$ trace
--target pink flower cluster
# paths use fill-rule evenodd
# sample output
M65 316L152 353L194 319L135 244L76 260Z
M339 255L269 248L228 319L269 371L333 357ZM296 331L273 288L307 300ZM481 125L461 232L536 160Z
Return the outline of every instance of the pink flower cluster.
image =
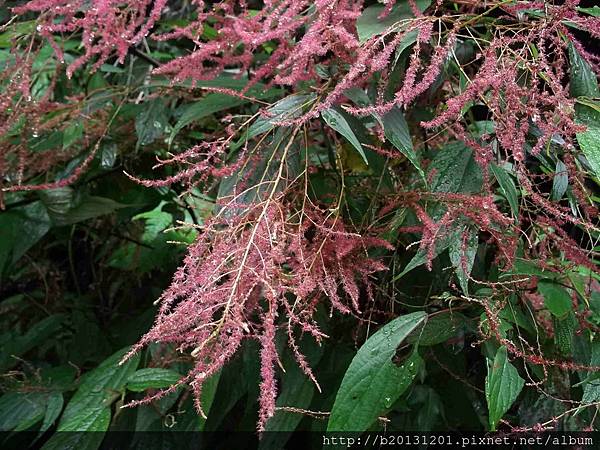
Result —
M274 338L278 329L283 329L299 365L313 381L318 383L296 343L296 332L311 334L319 343L324 336L314 319L315 310L325 294L330 299L332 308L344 313L359 312L359 281L367 288L367 297L372 299L369 276L386 267L368 256L369 247L391 248L386 241L347 232L340 219L315 209L305 209L301 217L288 217L289 206L280 198L251 206L246 213L229 219L217 218L204 226L169 287L161 297L159 314L153 327L133 349L131 355L151 342L174 343L179 351L191 350L195 360L194 368L173 387L140 401L147 402L174 390L183 383L190 383L194 390L198 410L202 411L200 396L204 381L219 370L236 352L244 339L253 338L260 342L262 349L260 353L262 381L261 385L259 430L263 429L267 419L274 414L276 393L275 367L278 360ZM349 306L343 298L342 291L352 300ZM280 313L286 314L283 322L277 320Z
M60 60L64 60L62 49L53 36L82 31L81 41L85 50L84 54L68 66L67 73L70 77L79 68L89 61L95 59L92 69L97 68L115 54L119 63L123 62L131 46L137 45L149 34L167 4L167 0L136 0L124 2L119 0L32 0L24 5L13 9L14 13L39 12L37 32L50 41Z

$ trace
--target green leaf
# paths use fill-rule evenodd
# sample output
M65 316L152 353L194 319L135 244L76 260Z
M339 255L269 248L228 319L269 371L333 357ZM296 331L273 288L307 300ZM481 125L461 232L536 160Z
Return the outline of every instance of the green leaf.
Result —
M128 347L117 352L103 362L96 368L85 375L78 389L68 404L59 423L58 431L87 431L91 427L101 428L106 420L110 421L110 410L108 406L110 401L121 395L125 388L127 381L139 364L140 356L136 355L121 365L118 364L129 349ZM108 420L106 416L106 409L108 413Z
M163 201L155 208L153 210L138 214L131 219L136 220L145 219L145 227L142 239L145 242L151 242L162 232L173 223L173 216L166 212L162 211L163 206L167 203Z
M520 258L516 258L514 262L513 266L511 270L502 274L501 277L506 278L511 277L515 275L533 275L542 277L547 278L551 278L557 274L547 269L540 267L535 261L527 260Z
M38 392L20 393L22 392L9 392L0 397L0 431L25 430L43 418L45 413L48 396L46 393Z
M37 20L29 20L31 21L16 22L11 25L6 31L0 34L0 48L10 48L15 38L20 36L29 35L31 36L34 32L37 24Z
M36 201L24 206L13 208L0 213L0 228L1 232L0 245L0 274L3 272L7 265L15 263L34 245L47 233L51 225L50 219L44 206L40 201Z
M43 420L42 425L39 431L39 435L40 435L49 429L54 423L58 418L63 408L64 404L64 400L62 394L58 392L53 392L49 394L48 402L46 408L45 414Z
M406 339L406 343L415 344L421 346L433 346L445 342L454 337L464 329L467 322L466 317L458 312L448 311L441 312L429 315L427 319L424 323L409 334Z
M243 99L219 93L210 93L201 100L184 106L181 116L174 127L169 138L169 145L171 145L176 135L186 126L193 122L212 115L218 112L235 107L239 106L247 102Z
M456 271L456 274L463 292L468 295L468 291L469 277L472 270L478 247L478 235L476 231L471 228L466 228L464 231L458 230L454 232L449 247L449 256L452 264ZM465 245L463 246L463 234L467 233Z
M140 392L150 388L158 389L170 387L180 380L182 376L177 372L173 370L162 368L144 368L137 371L131 375L127 381L126 388L131 391Z
M381 34L385 32L392 27L396 26L398 30L402 29L402 21L414 17L412 11L408 2L398 2L387 16L381 20L379 18L385 7L381 5L373 5L366 8L357 21L357 30L360 42L363 43L373 36ZM416 4L422 13L431 3L431 0L416 0Z
M493 362L488 368L488 372L485 383L485 391L489 414L489 422L491 430L495 431L498 423L516 400L524 385L524 381L519 375L516 369L508 360L506 347L502 346L498 350Z
M556 164L551 195L553 201L559 201L563 196L567 190L568 186L568 174L566 165L559 159Z
M14 356L19 356L23 355L29 351L42 344L59 330L62 325L65 318L65 314L55 314L45 318L31 326L24 335L12 340L4 345L3 351L0 355L0 369L12 368L18 361Z
M542 280L538 282L537 288L539 292L544 298L544 303L547 309L556 317L563 317L572 310L572 302L571 297L565 289L559 285L550 281Z
M108 169L112 168L115 164L118 152L117 146L114 142L105 143L101 145L100 158L100 164L103 169Z
M367 340L357 352L345 374L335 400L328 423L327 431L347 431L360 432L365 430L376 420L378 416L391 407L401 394L409 387L420 366L422 361L415 350L410 357L401 367L397 367L392 360L397 348L415 328L422 324L426 317L425 312L415 312L398 318L385 325Z
M237 205L250 204L262 198L274 188L272 184L260 182L267 180L275 180L279 167L279 160L284 150L288 146L287 158L283 161L287 175L292 180L300 171L300 147L297 139L290 145L291 133L290 127L277 127L272 135L268 136L258 154L260 158L242 166L236 173L222 179L220 183L217 197L223 200L235 195ZM227 209L226 214L231 215L238 214L241 208L231 207ZM279 182L276 189L281 189L283 183ZM238 184L244 187L240 190ZM223 207L217 206L218 211Z
M201 397L201 403L204 414L208 417L216 395L219 382L221 374L221 370L208 378L204 382ZM198 426L198 431L203 431L206 424L206 419L200 416L198 418L199 423Z
M100 447L105 433L110 425L111 415L110 407L95 407L88 410L83 410L76 419L70 422L65 426L61 426L58 430L43 446L41 450L64 450L68 449L79 450L95 450Z
M338 132L348 140L361 156L366 165L370 164L360 142L354 133L343 113L334 108L330 108L321 112L321 115L329 127Z
M67 126L63 132L63 140L62 144L63 150L68 148L80 139L82 138L84 130L83 122L79 121L74 121Z
M466 273L459 274L459 270L462 270L462 264L458 268L459 259L462 254L462 236L466 229L464 222L459 220L451 224L450 228L442 227L436 240L433 255L433 259L438 256L452 245L454 249L452 253L451 257L455 258L453 264L456 269L459 276L464 276L463 281L467 281ZM429 247L419 248L416 253L406 266L401 273L395 276L392 281L396 281L412 270L426 263L429 257ZM468 238L467 253L467 269L472 268L472 263L468 262L474 258L477 248L477 233L473 230ZM438 207L441 205L434 205L432 209L431 215L434 220L439 220L445 209ZM456 253L457 248L460 253Z
M506 170L500 166L494 164L490 164L489 167L499 184L501 192L508 202L514 218L517 219L519 212L518 193L514 182L512 178Z
M102 197L86 195L77 197L73 188L67 187L63 187L40 192L40 197L47 209L50 217L55 225L60 226L70 225L96 217L113 213L115 211L126 206L111 199Z
M395 276L392 281L394 282L401 278L409 272L418 267L424 264L428 261L428 249L420 247L414 256L405 267L402 272ZM438 256L449 247L453 239L454 233L452 232L443 232L440 237L436 240L433 254L433 258Z
M384 115L382 119L386 138L405 156L406 156L424 179L425 177L424 173L420 165L420 160L417 154L415 153L409 129L403 114L397 107L393 107L388 113Z
M577 122L588 127L587 131L577 134L577 140L581 149L585 155L593 171L596 178L600 179L600 113L592 107L585 104L576 104L576 114ZM580 97L595 98L600 97L600 90L597 80L596 75L588 63L583 58L571 43L569 43L569 54L571 66L571 73L570 92L573 97Z
M119 351L104 361L95 369L85 375L78 389L67 406L60 420L57 432L52 437L44 446L42 450L60 450L68 448L90 450L94 450L99 447L109 426L111 418L110 403L123 394L128 380L139 364L140 356L136 355L119 366L119 363L130 347L128 347Z
M577 7L576 9L581 12L591 15L595 17L600 17L600 6L596 5L595 5L591 7Z
M164 134L168 125L169 116L167 112L169 111L163 99L157 98L143 104L143 110L136 116L135 125L136 133L138 138L137 145L141 146L150 144L160 137Z
M228 95L221 93L214 92L207 94L202 100L184 106L183 111L179 119L175 125L169 137L169 146L171 145L176 135L186 126L201 119L222 111L248 103L250 101L243 98ZM275 89L263 90L264 85L255 85L246 95L250 97L254 97L258 99L265 99L273 97L279 94L281 90ZM239 80L232 80L235 82L231 86L227 86L222 80L216 79L216 87L238 89L244 86L247 81ZM211 83L203 82L202 85L211 85Z
M430 164L430 171L433 171L433 179L431 183L431 190L436 192L459 193L473 193L481 191L483 177L480 169L473 156L472 150L459 142L446 145L436 156Z
M588 404L600 401L600 375L596 372L588 372L586 379L584 381L585 384L582 399L582 404ZM600 366L600 340L596 339L592 343L591 355L589 362L589 367L596 367Z
M591 168L596 179L600 180L600 112L588 106L576 104L576 114L577 122L583 125L587 126L587 130L576 135L579 146L584 154Z
M267 114L263 117L259 117L248 129L234 148L239 147L244 142L257 136L268 132L277 126L277 123L286 120L296 118L301 116L305 107L313 101L317 97L313 94L304 95L302 94L294 94L278 101L271 107L267 109Z
M594 98L600 96L600 91L595 73L594 72L589 64L579 53L572 43L570 43L568 48L569 54L571 71L570 92L573 97L585 97Z

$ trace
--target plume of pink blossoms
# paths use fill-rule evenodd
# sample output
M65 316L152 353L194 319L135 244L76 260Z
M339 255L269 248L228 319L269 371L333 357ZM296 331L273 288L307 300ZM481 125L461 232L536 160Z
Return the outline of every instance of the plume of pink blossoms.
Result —
M95 60L92 70L96 69L115 54L119 63L123 62L131 46L137 45L151 31L166 5L168 0L131 0L126 2L119 0L32 0L21 6L12 9L17 14L23 14L27 12L39 12L37 31L51 43L60 60L64 60L62 49L53 36L82 31L81 41L86 52L69 65L67 72L69 76L90 60Z
M183 383L189 383L193 389L198 410L202 412L200 397L205 380L219 370L235 354L244 339L256 339L261 345L261 391L258 429L263 431L266 421L274 414L276 394L275 367L278 360L274 338L278 328L284 329L288 336L288 342L300 366L313 381L317 381L296 343L296 331L311 334L318 342L324 337L313 317L317 306L326 294L333 308L343 313L360 312L359 282L367 288L368 296L372 299L369 276L386 267L368 256L368 247L391 247L386 241L347 232L340 219L331 217L316 209L305 209L298 224L298 216L289 217L290 208L280 197L249 207L246 213L229 218L218 217L203 226L196 242L191 246L183 264L176 273L170 286L160 298L160 309L154 326L132 350L128 357L153 342L174 344L180 352L191 350L195 363L191 372L171 388L130 405L148 402L174 390ZM342 291L352 300L349 306L343 298Z

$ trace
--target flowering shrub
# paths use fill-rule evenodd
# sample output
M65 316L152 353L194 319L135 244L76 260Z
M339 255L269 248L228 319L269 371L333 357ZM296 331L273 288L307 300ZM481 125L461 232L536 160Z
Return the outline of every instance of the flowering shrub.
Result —
M391 428L418 430L480 428L519 431L548 429L592 430L600 402L597 326L600 322L597 185L600 179L600 91L598 87L600 23L598 9L580 2L395 0L386 2L289 0L260 2L31 0L11 7L2 26L0 160L3 216L17 237L18 217L28 223L43 223L26 243L6 247L0 261L4 276L17 280L20 258L51 229L81 226L92 219L104 227L144 221L141 229L115 235L125 242L102 243L102 264L115 274L131 269L142 280L179 259L177 250L159 257L156 248L173 249L160 232L188 245L185 257L159 298L156 319L136 344L94 369L118 371L123 382L105 387L129 396L118 414L139 415L153 406L161 417L177 417L191 392L201 425L217 427L243 395L257 390L258 407L245 408L259 431L295 429L312 418L331 431L364 431L386 419ZM258 358L257 379L237 398L231 392L237 363ZM85 395L83 381L58 421L58 430L78 430L76 399ZM449 418L442 411L459 400L444 386L448 376L470 396L459 401L463 417ZM55 283L82 296L69 240L68 249L74 287L57 278ZM103 396L97 419L109 427L112 412ZM480 421L466 418L485 402L488 414ZM33 386L28 376L11 387L20 394ZM438 413L411 414L429 402ZM114 180L122 187L112 194L103 179ZM45 268L28 277L43 279L49 299ZM111 293L129 289L118 284L103 288ZM108 317L122 310L109 300ZM142 354L147 367L136 371Z

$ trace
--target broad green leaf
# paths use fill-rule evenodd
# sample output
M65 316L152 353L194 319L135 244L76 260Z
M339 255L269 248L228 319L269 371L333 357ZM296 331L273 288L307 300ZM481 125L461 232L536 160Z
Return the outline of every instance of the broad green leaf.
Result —
M117 352L103 362L96 368L85 375L78 389L68 404L61 418L59 425L59 431L63 430L74 431L81 430L85 431L91 427L100 427L105 423L107 405L124 391L127 381L139 364L140 356L136 355L121 365L118 364L130 348L126 348ZM108 409L108 420L110 420L110 409Z
M61 425L57 431L43 446L41 450L95 450L99 448L104 438L104 434L109 428L111 417L110 407L96 406L89 409L82 410L79 415L66 425Z
M123 394L128 379L135 370L139 364L140 356L136 355L121 365L118 364L130 348L125 348L112 355L93 370L85 375L77 391L68 404L60 420L57 432L52 437L44 446L43 450L60 450L68 448L90 450L94 450L99 447L109 426L111 418L110 403Z
M27 205L9 209L0 213L0 275L7 265L15 263L19 259L49 231L51 224L50 219L44 205L38 200Z
M42 345L47 339L56 334L62 325L65 318L65 314L55 314L45 318L31 326L24 335L12 339L3 345L3 350L0 354L0 369L10 368L19 362L15 357L23 355L37 346Z
M115 164L118 152L117 143L111 142L101 145L100 156L100 164L103 169L108 169L112 168Z
M429 170L433 172L433 179L431 183L431 191L453 193L471 193L480 192L483 180L481 171L473 156L472 150L460 142L456 142L445 146L442 150L441 149L430 164Z
M126 388L131 391L137 392L141 392L147 389L152 388L157 389L166 388L173 385L181 379L181 375L173 370L162 368L146 368L138 370L129 377L127 381Z
M59 218L55 218L58 225L68 225L84 221L96 217L113 213L117 210L126 206L111 199L97 196L83 196L78 205L71 209L63 216Z
M216 393L218 401L213 402L207 422L203 425L207 431L214 431L219 429L222 422L227 415L244 396L248 398L256 398L257 388L260 382L260 363L256 355L259 350L258 346L255 342L249 341L245 341L241 350L219 373L218 385Z
M429 257L428 252L428 248L422 248L420 247L414 256L400 273L394 277L392 281L396 281L414 269L426 263ZM449 247L453 239L454 232L444 231L436 241L433 254L433 258L438 256Z
M314 94L302 95L304 94L293 94L275 103L272 107L268 108L264 117L260 117L253 122L245 133L235 147L237 147L246 141L260 135L270 131L277 126L277 123L286 120L299 117L302 115L304 108L316 99Z
M169 109L162 98L155 98L145 103L144 102L142 111L137 116L135 120L135 125L136 133L138 138L137 145L141 146L150 144L163 135L168 127L168 122L169 118L168 113Z
M123 68L115 66L108 64L102 64L99 69L100 71L108 73L124 73L125 71Z
M400 368L391 361L397 348L413 330L422 324L426 317L425 312L415 312L395 319L380 329L365 342L357 352L345 374L335 400L328 423L327 431L348 431L359 432L367 430L378 416L386 411L410 385L422 361L415 350Z
M587 130L576 135L579 146L584 154L597 180L600 180L600 112L597 111L585 105L576 104L576 114L577 122L583 125L587 126Z
M66 364L60 366L50 367L41 370L40 374L44 385L54 391L64 392L72 389L77 372L77 368Z
M169 145L171 145L176 135L186 126L196 121L212 115L218 112L222 111L248 103L247 99L232 96L217 92L211 92L199 101L184 106L182 112L169 137ZM260 99L267 99L278 95L281 90L275 89L263 90L264 85L258 85L250 89L246 95ZM227 86L218 83L214 84L206 82L200 83L204 86L211 85L222 88L227 87L227 88L238 89L242 88L246 83L241 80L233 80L238 82L234 82L232 86Z
M161 210L165 204L164 200L155 209L142 213L138 214L131 219L136 220L145 219L145 227L142 239L145 242L151 242L162 232L173 223L173 216L169 213Z
M456 271L456 274L463 292L468 295L468 290L469 278L474 262L478 247L478 235L476 231L468 227L464 232L459 229L453 233L453 237L449 246L449 256L452 264ZM463 245L463 234L467 233L465 245Z
M463 315L457 312L449 311L445 311L429 315L426 321L407 336L406 343L415 344L421 346L430 346L442 343L454 337L464 329L468 319Z
M77 198L76 191L72 188L68 186L39 192L40 197L43 203L46 207L49 215L55 225L60 226L70 225L76 223L84 221L88 219L112 213L118 209L126 206L111 199L102 197L86 195Z
M396 49L395 54L394 64L396 64L406 49L416 43L418 37L419 31L417 30L412 30L405 35Z
M59 417L64 405L64 400L62 394L58 392L53 392L49 394L47 405L43 420L42 425L39 431L40 435L49 429Z
M415 153L409 129L403 114L397 107L395 107L382 117L383 125L386 138L391 142L393 146L399 150L403 155L407 157L423 178L425 177L424 173L420 165L420 161L418 155Z
M537 288L539 292L544 298L544 303L547 309L556 317L563 317L572 310L572 302L571 297L565 289L559 285L550 281L542 280L538 282Z
M552 278L556 276L556 273L545 269L541 267L534 261L524 259L520 258L516 258L513 265L512 269L502 274L501 277L511 277L515 275L533 275L542 277L547 278Z
M39 196L47 209L50 217L53 221L60 220L74 205L75 192L73 188L68 186L45 190L39 192Z
M513 179L505 169L495 164L490 164L489 167L499 184L501 192L508 202L514 218L518 219L519 210L518 193Z
M384 6L380 5L374 5L367 7L357 21L357 32L361 43L376 35L380 35L395 26L397 30L402 30L403 21L414 17L412 11L408 2L397 2L388 16L380 20L379 17L384 10ZM431 0L416 0L416 4L422 13L431 3Z
M516 400L524 385L524 381L519 375L516 369L508 360L506 347L502 346L498 350L493 362L488 368L488 372L485 383L485 390L488 407L490 430L495 431L498 423Z
M576 104L576 114L577 122L588 127L587 131L577 134L577 140L581 149L585 155L593 171L596 178L600 179L600 113L593 108L582 104ZM588 63L582 57L571 43L569 45L569 54L571 66L571 73L570 92L573 97L578 97L595 98L600 97L600 90L597 80L596 75Z
M560 160L557 160L553 181L553 184L551 194L552 200L559 201L563 196L567 190L568 186L568 174L566 165Z
M20 340L19 344L23 353L33 348L42 344L60 328L65 318L65 314L54 314L47 317L38 322L29 329Z
M571 70L570 92L573 97L585 97L594 98L600 96L600 91L597 80L596 75L587 61L581 56L572 43L569 43L569 54Z
M183 128L191 123L221 111L242 105L247 102L243 99L219 93L210 93L198 102L189 104L184 106L181 116L174 127L169 138L169 145L171 145L175 137Z
M576 9L581 12L591 15L595 17L600 17L600 6L596 5L595 5L591 7L577 7Z
M84 130L83 123L82 121L74 121L67 126L63 132L63 140L62 144L63 150L68 148L80 139L82 138Z
M588 372L585 382L582 399L582 404L588 404L600 401L600 374L597 372ZM600 366L600 340L596 339L592 343L591 354L589 362L589 367L596 367Z
M208 417L210 413L211 408L214 402L221 374L221 370L211 376L204 382L201 396L201 403L204 414ZM198 426L197 431L203 431L207 420L200 416L198 418Z
M31 392L27 393L15 392L9 392L0 397L0 431L25 430L43 418L48 400L48 394L41 392Z
M13 43L14 39L20 36L28 35L32 35L35 29L38 22L35 20L28 20L30 21L17 22L13 23L6 31L0 34L0 48L10 48Z
M63 136L64 134L62 130L56 130L49 133L43 133L39 135L35 135L30 139L28 143L29 147L32 152L44 152L50 150L58 150L62 148L63 144Z
M361 107L369 107L372 103L367 93L362 89L355 87L345 90L344 95L358 106Z
M362 145L353 131L344 115L345 113L341 112L334 108L330 108L321 112L321 115L329 127L338 132L348 140L361 156L367 166L369 162L362 147Z

